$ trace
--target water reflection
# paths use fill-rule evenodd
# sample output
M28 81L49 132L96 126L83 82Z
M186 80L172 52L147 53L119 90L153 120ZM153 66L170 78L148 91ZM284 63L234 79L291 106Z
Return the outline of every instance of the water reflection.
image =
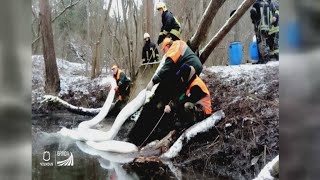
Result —
M139 170L139 175L135 174L134 168L130 168L129 164L125 170L123 165L133 161L137 154L125 154L106 152L93 149L84 142L78 141L70 143L68 139L61 137L54 133L50 133L51 137L46 137L50 135L42 132L43 138L39 138L38 145L46 139L48 143L44 143L42 148L40 147L35 148L32 158L32 171L33 179L111 179L128 180L149 179L157 173L140 173L143 172L152 172L145 169ZM61 167L56 165L56 160L54 159L57 151L63 151L72 152L74 159L74 165L69 167ZM43 154L45 151L51 153L51 165L45 164ZM169 172L166 171L161 173L162 174L161 179L175 179ZM63 148L67 144L68 144L68 148ZM158 168L150 167L154 170Z
M122 165L132 161L138 154L125 154L106 152L97 150L90 147L85 142L77 141L62 136L56 133L58 131L63 127L67 126L70 128L75 128L81 121L86 120L86 117L68 114L45 115L33 115L32 124L32 172L33 179L116 179L123 180L149 179L154 174L140 174L139 176L129 168L125 169ZM65 151L73 154L73 166L66 167L62 166L57 166L58 159L55 159L58 151ZM51 156L50 161L44 161L44 152L50 152ZM110 120L102 124L102 128L110 126ZM69 157L65 157L66 160ZM168 174L167 177L171 177Z

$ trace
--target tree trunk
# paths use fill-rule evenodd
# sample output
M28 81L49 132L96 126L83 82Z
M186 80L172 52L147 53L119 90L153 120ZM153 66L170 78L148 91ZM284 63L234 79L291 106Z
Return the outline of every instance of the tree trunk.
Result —
M99 53L99 46L100 42L98 40L95 44L95 49L92 61L92 65L91 70L92 68L91 73L91 79L92 79L96 78L97 72L96 73L97 69L97 65L98 67L97 62L97 58L99 57L97 57Z
M123 19L125 24L125 34L127 42L128 54L129 68L130 76L132 77L133 74L132 69L133 65L131 57L131 49L129 32L127 16L128 1L124 0L122 0ZM125 4L126 2L126 6Z
M60 82L57 65L54 47L53 36L51 24L51 9L49 6L48 0L40 0L40 12L41 30L42 38L43 50L45 65L45 91L47 94L56 95L59 93L60 89Z
M135 49L134 58L135 62L137 61L138 47L138 40L139 42L138 36L139 38L138 33L138 22L137 18L138 14L138 10L136 5L134 1L133 0L134 5L134 9L133 16L134 20L135 34Z
M195 33L190 40L190 48L194 51L196 51L199 47L200 43L204 41L206 39L208 31L209 30L213 20L215 16L220 8L224 3L227 0L211 0L210 3L205 11L205 12L200 21L200 23Z
M86 5L87 15L87 42L88 42L91 48L91 42L90 29L90 1L87 1L87 7ZM86 76L90 77L89 76L89 58L87 58L86 61L85 66ZM92 49L90 48L89 51L92 51ZM93 54L92 52L91 54Z
M101 48L103 33L105 26L108 20L109 14L111 8L112 0L109 0L109 3L106 11L105 14L104 20L102 22L102 26L100 32L99 32L97 40L95 46L95 52L93 56L92 71L91 75L91 79L93 79L100 75L101 71L100 67L101 59Z
M145 11L146 13L146 32L150 34L152 38L153 32L152 24L153 20L154 12L153 0L145 0L146 2L146 7L145 5L146 9Z
M239 20L245 13L255 1L256 0L244 0L242 4L241 4L233 15L234 16L230 17L224 25L218 32L203 49L202 51L201 49L200 59L203 65L211 53L214 49L220 42L225 36Z
M130 76L131 76L132 78L135 73L135 65L134 67L135 63L133 62L135 62L134 55L134 47L133 45L134 37L133 37L135 33L133 31L134 26L133 21L134 23L133 14L133 1L129 1L129 0L127 1L128 5L128 29L130 41L130 52L131 72Z

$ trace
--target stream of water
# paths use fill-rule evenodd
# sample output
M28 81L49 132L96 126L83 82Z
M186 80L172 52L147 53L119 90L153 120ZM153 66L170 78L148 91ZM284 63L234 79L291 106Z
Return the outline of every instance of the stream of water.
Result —
M127 155L107 153L95 150L91 148L84 143L79 141L75 141L57 134L61 127L74 128L82 121L90 119L90 117L64 113L59 114L45 115L33 115L32 120L32 173L33 179L95 179L118 179L120 180L141 179L223 179L221 178L215 178L211 173L205 172L190 171L190 168L182 167L176 167L171 163L167 166L162 165L155 163L149 166L130 168L130 165L123 166L124 162L128 162L134 158ZM113 120L107 118L99 128L105 129L106 130L111 127Z

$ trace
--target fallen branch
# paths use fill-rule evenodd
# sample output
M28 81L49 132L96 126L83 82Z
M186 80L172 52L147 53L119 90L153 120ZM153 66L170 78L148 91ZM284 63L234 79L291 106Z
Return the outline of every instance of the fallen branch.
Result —
M173 144L174 140L176 140L174 134L175 136L176 131L174 130L172 130L163 138L159 141L159 140L154 141L148 144L142 148L141 148L140 152L140 156L159 156L163 153L167 151L168 151L169 147ZM158 153L153 153L156 151Z
M72 105L56 96L48 95L44 95L44 100L40 102L41 104L45 102L56 102L62 105L68 110L74 113L80 114L83 115L83 114L90 115L94 115L98 114L101 110L103 108L90 108L80 107Z
M87 126L93 127L94 126L104 119L107 114L111 108L112 109L115 106L116 102L112 104L113 98L114 100L115 93L114 89L116 85L116 83L115 79L111 77L106 77L108 78L103 79L101 85L104 85L109 84L111 88L111 89L105 102L102 108L89 108L79 107L72 105L56 96L48 95L44 95L44 100L39 103L41 104L45 102L57 102L63 105L67 110L72 112L75 113L83 115L96 115L94 118L89 121L87 121L80 123L80 126L87 124Z

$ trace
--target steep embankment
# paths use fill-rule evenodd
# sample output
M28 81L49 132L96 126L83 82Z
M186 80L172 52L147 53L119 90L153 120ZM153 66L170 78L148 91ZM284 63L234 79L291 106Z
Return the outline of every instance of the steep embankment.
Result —
M217 175L231 177L235 179L249 179L255 177L263 167L264 163L273 159L279 152L279 62L272 62L266 65L247 65L223 67L212 67L204 69L201 76L207 84L211 93L213 106L215 111L221 109L225 112L226 117L223 123L216 128L207 133L199 135L194 139L184 148L179 157L175 159L176 163L185 165L194 168L212 172Z

